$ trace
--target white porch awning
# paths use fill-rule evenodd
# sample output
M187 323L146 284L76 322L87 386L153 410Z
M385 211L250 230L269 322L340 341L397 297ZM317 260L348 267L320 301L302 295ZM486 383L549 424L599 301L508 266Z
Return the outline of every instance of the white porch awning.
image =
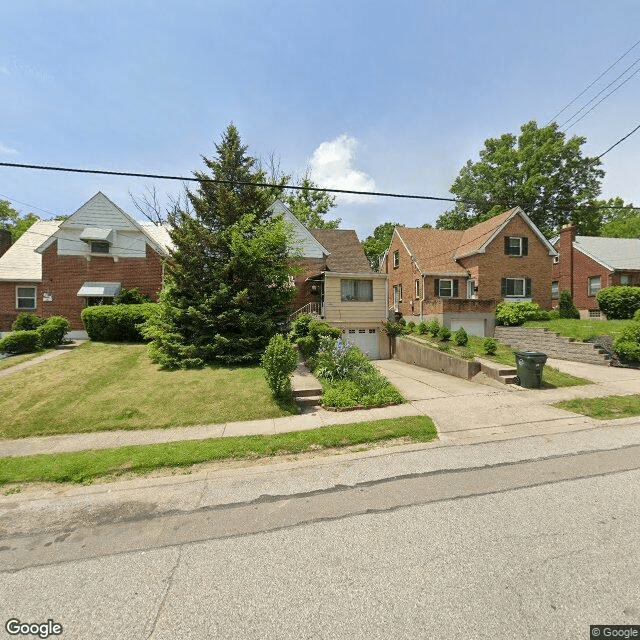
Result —
M77 296L82 297L115 297L119 292L121 288L121 283L117 282L85 282L77 292Z

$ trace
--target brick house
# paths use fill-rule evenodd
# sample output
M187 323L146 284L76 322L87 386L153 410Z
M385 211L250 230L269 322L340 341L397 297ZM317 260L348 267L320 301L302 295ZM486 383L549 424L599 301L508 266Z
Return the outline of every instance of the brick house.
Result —
M401 313L406 319L418 322L435 318L453 331L463 326L470 335L492 336L495 322L495 306L502 301L532 301L544 308L551 308L551 278L552 260L557 252L521 208L516 207L464 231L399 227L395 228L390 247L381 260L381 270L389 275L389 308Z
M577 236L575 226L565 225L551 242L559 254L553 263L552 278L552 302L557 307L560 290L569 290L582 318L601 318L597 302L596 296L599 290L611 286L640 286L640 239Z
M73 332L83 332L80 314L84 307L113 298L121 288L137 288L155 300L162 285L164 260L169 257L169 236L164 228L138 222L99 192L64 221L38 221L19 238L0 258L0 331L8 331L19 312L26 311L44 317L62 315L70 320Z

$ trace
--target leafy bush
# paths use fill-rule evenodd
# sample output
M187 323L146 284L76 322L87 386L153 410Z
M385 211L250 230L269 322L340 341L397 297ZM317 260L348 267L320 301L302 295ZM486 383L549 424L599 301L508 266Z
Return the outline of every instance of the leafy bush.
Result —
M407 324L407 328L410 333L413 333L416 325L417 324L413 321L409 321Z
M600 310L606 315L608 319L631 319L640 307L640 287L620 286L615 286L602 289L598 292L596 297Z
M433 337L437 337L440 329L440 325L438 321L435 319L433 319L427 323L427 329L429 334Z
M447 352L447 353L451 352L451 348L448 343L443 343L437 346L438 350L443 352Z
M140 293L136 287L131 289L121 289L119 293L113 298L113 305L132 304L142 304L151 302L151 299L148 295Z
M613 342L613 347L617 354L627 361L640 361L640 322L633 322L626 326Z
M341 335L341 330L326 323L312 318L307 325L307 335L297 340L300 351L305 358L311 357L315 355L319 349L320 343L322 337L329 337L337 340Z
M406 327L407 323L406 319L404 317L400 317L397 321L398 322L405 327Z
M559 310L558 308L559 318L572 319L580 319L580 314L572 299L569 290L562 290L559 295Z
M387 334L389 338L394 338L405 333L405 326L406 322L396 321L392 321L390 320L382 324L382 331Z
M466 346L468 343L468 335L464 327L461 327L453 333L453 339L454 343L458 346Z
M291 325L291 330L288 338L293 342L297 342L299 338L308 336L309 332L309 325L314 319L310 314L299 314L294 320Z
M90 339L95 341L120 342L142 342L156 337L149 334L140 326L158 313L158 305L154 303L146 303L142 304L120 305L104 305L85 308L81 314L81 319Z
M11 331L29 331L37 329L40 325L44 323L45 319L31 313L25 312L21 312L11 326Z
M639 309L634 313L633 320L636 321L640 322L640 309Z
M556 320L560 318L560 313L558 309L553 309L547 312L549 317L547 318L550 320Z
M315 374L330 381L341 379L354 379L362 371L366 370L371 366L368 360L357 347L341 339L335 340L329 337L321 337L315 365Z
M475 354L473 350L469 349L465 349L460 356L464 359L469 360L474 360L475 356Z
M46 319L46 321L35 330L38 338L38 343L41 348L52 348L62 343L64 339L65 334L71 330L70 322L67 318L60 316L53 316Z
M441 327L440 325L438 332L438 336L439 340L443 341L447 341L449 340L451 336L451 332L449 328L444 325L442 325Z
M280 334L276 334L271 339L261 359L261 365L264 370L266 380L275 397L284 398L291 395L291 385L290 376L296 369L298 362L298 355L296 350L291 343Z
M497 324L507 326L518 326L524 324L526 321L539 319L540 311L539 304L528 302L502 302L497 305L495 315Z
M428 331L427 324L423 321L418 324L417 329L417 330L420 335L426 335Z
M38 350L38 336L36 330L20 330L11 332L0 341L0 353L16 354L29 353L34 352Z
M483 341L483 350L486 355L495 355L497 351L498 347L498 343L495 339L490 337L486 337Z

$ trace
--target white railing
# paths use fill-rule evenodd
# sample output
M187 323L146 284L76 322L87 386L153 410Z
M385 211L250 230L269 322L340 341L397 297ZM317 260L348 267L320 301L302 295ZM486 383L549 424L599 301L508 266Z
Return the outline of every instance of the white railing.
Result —
M306 304L302 307L295 311L289 315L289 320L292 321L296 318L301 314L306 314L320 316L322 315L322 310L321 303L317 302L311 302Z

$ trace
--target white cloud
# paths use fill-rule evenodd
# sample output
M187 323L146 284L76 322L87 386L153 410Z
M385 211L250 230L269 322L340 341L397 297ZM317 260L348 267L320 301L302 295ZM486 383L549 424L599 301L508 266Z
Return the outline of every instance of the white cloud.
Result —
M13 155L18 153L18 151L17 150L6 146L2 143L0 141L0 153Z
M313 153L310 162L310 171L312 179L320 186L330 188L360 191L376 191L375 179L352 166L355 159L355 150L358 143L355 138L343 134L333 140L322 142ZM361 204L367 202L371 202L374 198L352 194L337 194L339 201L346 203Z

